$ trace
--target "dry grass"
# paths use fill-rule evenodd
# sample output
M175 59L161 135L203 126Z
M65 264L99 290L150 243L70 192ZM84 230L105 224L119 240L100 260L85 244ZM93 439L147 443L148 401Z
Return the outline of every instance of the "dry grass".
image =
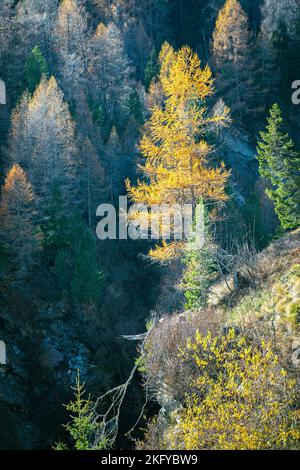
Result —
M290 269L293 264L300 262L300 228L273 243L261 253L256 253L245 245L241 250L239 254L239 259L232 273L214 285L211 289L209 305L216 306L221 304L225 304L231 307L237 304L246 294L252 290L259 289L263 286L270 283Z

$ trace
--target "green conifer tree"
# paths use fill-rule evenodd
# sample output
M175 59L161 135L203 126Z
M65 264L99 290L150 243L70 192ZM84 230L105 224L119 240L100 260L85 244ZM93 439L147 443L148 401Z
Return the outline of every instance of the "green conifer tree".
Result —
M258 144L258 157L260 174L269 180L272 186L270 189L267 189L267 194L274 203L275 211L284 229L293 229L299 226L300 220L300 157L299 153L295 151L294 144L288 134L284 133L283 128L283 120L280 108L276 103L271 108L267 126L265 132L260 133L261 138Z
M218 268L216 254L216 247L213 241L212 233L210 225L208 212L203 202L199 202L196 218L204 214L204 246L195 249L194 245L195 239L190 240L185 252L185 256L183 262L185 265L185 269L180 287L184 292L185 300L185 310L200 309L207 306L209 290L210 285L218 276ZM202 210L198 210L201 203L202 205Z
M51 202L48 208L44 223L42 227L43 237L44 256L50 264L53 264L58 286L58 291L61 296L66 294L70 296L75 303L89 304L96 303L99 297L102 281L103 273L99 270L95 243L90 232L79 214L67 216L61 193L58 187L54 187Z
M73 449L78 451L83 450L87 451L96 450L101 450L105 449L108 443L105 436L103 423L99 419L93 402L90 396L86 396L86 391L84 385L80 380L79 370L78 372L76 384L72 389L74 390L74 400L65 405L66 410L71 414L71 421L64 426L71 438ZM60 451L71 450L65 443L58 443L53 449Z
M95 243L89 231L86 230L81 237L76 248L75 257L74 274L71 283L71 294L73 299L76 303L87 304L91 304L99 300L100 288L101 288L103 273L98 269Z
M127 105L130 116L132 116L138 124L142 124L144 120L143 111L139 95L137 91L138 90L133 90L130 94L127 103Z
M49 71L48 66L44 57L41 50L40 50L39 46L35 46L28 57L25 66L25 86L32 95L39 84L43 75L47 78L49 78Z
M160 68L159 60L158 55L155 49L153 49L151 53L145 69L144 76L144 83L146 87L147 90L149 90L150 85L153 79L159 74Z
M67 235L68 229L68 223L65 214L65 208L62 194L58 186L56 184L52 189L50 201L46 210L46 214L41 227L43 235L43 241L44 255L46 258L53 259L61 248L68 246L68 239Z

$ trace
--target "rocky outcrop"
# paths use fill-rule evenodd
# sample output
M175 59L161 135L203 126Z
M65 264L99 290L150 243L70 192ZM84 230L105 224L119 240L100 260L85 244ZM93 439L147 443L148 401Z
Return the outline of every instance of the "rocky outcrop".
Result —
M252 192L258 177L258 163L256 157L256 151L255 142L251 136L245 131L232 126L228 129L224 130L219 137L217 147L219 156L231 170L235 201L241 206L245 204L245 198Z
M74 311L64 302L58 302L43 308L39 306L32 306L31 318L28 318L28 305L24 298L23 310L27 313L26 320L19 309L16 316L10 309L9 302L0 313L0 338L5 342L7 350L7 365L0 365L0 433L1 437L0 448L5 449L22 449L43 448L52 446L59 437L58 435L66 418L62 404L67 402L71 396L71 386L79 369L83 381L87 382L92 389L93 383L101 392L101 366L94 367L94 353L102 342L95 327L93 331L93 341L89 335L85 343L84 334L87 321L83 311ZM23 297L24 292L18 294Z
M294 367L298 369L300 368L300 336L293 341L292 348L292 362Z

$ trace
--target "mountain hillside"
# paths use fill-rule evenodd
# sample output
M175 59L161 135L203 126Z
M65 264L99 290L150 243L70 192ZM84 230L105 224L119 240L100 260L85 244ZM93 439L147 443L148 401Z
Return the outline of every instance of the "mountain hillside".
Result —
M205 337L210 333L214 337L225 338L229 331L235 331L236 338L246 337L251 348L258 344L262 349L264 342L273 350L277 360L299 386L300 372L300 336L299 332L300 296L300 232L298 230L273 243L260 253L246 257L236 272L231 274L223 281L216 284L212 289L210 305L206 309L180 312L162 318L153 328L145 345L145 355L143 364L144 384L150 394L160 405L159 414L149 423L145 441L140 443L139 449L152 449L186 448L186 437L183 432L186 420L191 419L189 407L196 388L195 384L201 371L201 365L194 363L192 353L186 358L181 352L189 349L188 345L194 342L198 335ZM255 414L261 400L267 400L267 396L257 396L257 402L251 413ZM193 430L193 423L189 423L190 431L197 433L197 427ZM207 428L209 433L213 427L213 423L209 422ZM236 286L232 279L237 276L239 281ZM227 432L229 437L233 430L231 425ZM191 449L199 448L194 442ZM220 448L216 441L213 448ZM267 384L271 392L272 383Z

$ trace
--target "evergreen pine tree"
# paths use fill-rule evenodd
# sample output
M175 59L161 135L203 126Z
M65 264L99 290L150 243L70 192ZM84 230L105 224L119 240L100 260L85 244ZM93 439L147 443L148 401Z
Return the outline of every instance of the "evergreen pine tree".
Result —
M198 214L204 215L204 246L197 248L194 247L194 239L190 240L186 247L184 254L183 262L185 266L185 270L183 276L180 287L184 292L185 300L185 310L205 308L207 305L209 290L212 283L219 275L219 271L217 261L217 249L213 241L212 232L208 213L202 201L198 207L202 206L202 210L197 210Z
M45 211L45 216L41 228L43 235L43 241L44 255L49 262L52 263L60 249L69 248L72 241L71 231L70 227L69 220L66 216L66 213L63 196L58 185L54 185L51 191L51 196Z
M31 52L26 62L25 67L25 85L31 95L33 93L40 82L43 75L47 78L49 78L49 70L47 64L43 55L39 47L40 46L36 46Z
M105 152L105 164L108 170L109 180L109 188L110 198L113 203L116 195L121 193L121 187L123 179L122 177L123 173L123 163L121 158L122 156L122 150L120 140L115 126L114 125L111 131L110 137L106 145Z
M44 253L50 265L53 265L59 291L61 296L66 295L70 296L75 303L90 304L98 301L101 287L103 274L98 268L95 242L89 230L79 214L68 216L65 212L63 200L61 195L59 189L55 188L52 195L52 201L49 207L45 222L42 227L44 238Z
M158 76L160 69L158 54L154 48L151 53L145 69L144 76L144 83L147 90L149 90L150 85L153 79Z
M86 391L83 384L80 381L80 375L78 370L76 385L72 388L74 392L74 400L64 406L70 414L71 420L68 424L64 426L69 433L74 450L80 451L85 450L104 450L108 444L108 441L105 435L105 428L96 410L95 403L92 402L90 396L86 396ZM64 443L58 443L54 448L55 450L60 451L69 450L69 446Z
M258 144L258 157L260 174L271 182L272 188L267 190L267 194L274 203L275 211L284 229L292 229L298 227L300 222L300 157L299 153L295 151L294 144L288 135L283 130L283 120L279 106L275 103L270 111L270 115L266 131L260 133L261 138Z
M79 214L70 215L66 214L63 200L58 188L54 188L52 200L42 226L43 238L43 256L47 263L47 266L51 266L56 279L55 299L58 300L64 297L70 299L76 304L84 304L89 305L98 301L101 285L102 274L98 268L96 255L95 244L85 223Z
M95 220L96 210L101 201L104 189L104 172L96 151L90 140L86 137L82 151L82 190L84 201L84 211L87 216L89 228L92 230L93 221Z
M76 248L75 255L74 271L71 283L71 294L73 299L76 303L87 304L91 304L96 302L99 300L100 290L102 282L103 273L99 269L97 263L97 257L95 243L89 231L87 229L81 236Z
M137 145L139 133L140 125L133 116L130 116L127 123L123 136L124 146L124 150L127 155L129 159L128 164L126 167L126 172L128 172L129 168L133 163L134 157L137 153Z
M143 111L139 95L136 89L130 93L130 94L128 98L127 105L130 116L132 116L138 124L142 124L144 120Z
M65 235L65 245L61 245L55 256L54 263L54 269L60 294L70 296L74 303L79 304L85 304L89 305L97 302L100 297L103 274L98 266L96 249L94 240L83 222L78 216L73 216L67 222Z

